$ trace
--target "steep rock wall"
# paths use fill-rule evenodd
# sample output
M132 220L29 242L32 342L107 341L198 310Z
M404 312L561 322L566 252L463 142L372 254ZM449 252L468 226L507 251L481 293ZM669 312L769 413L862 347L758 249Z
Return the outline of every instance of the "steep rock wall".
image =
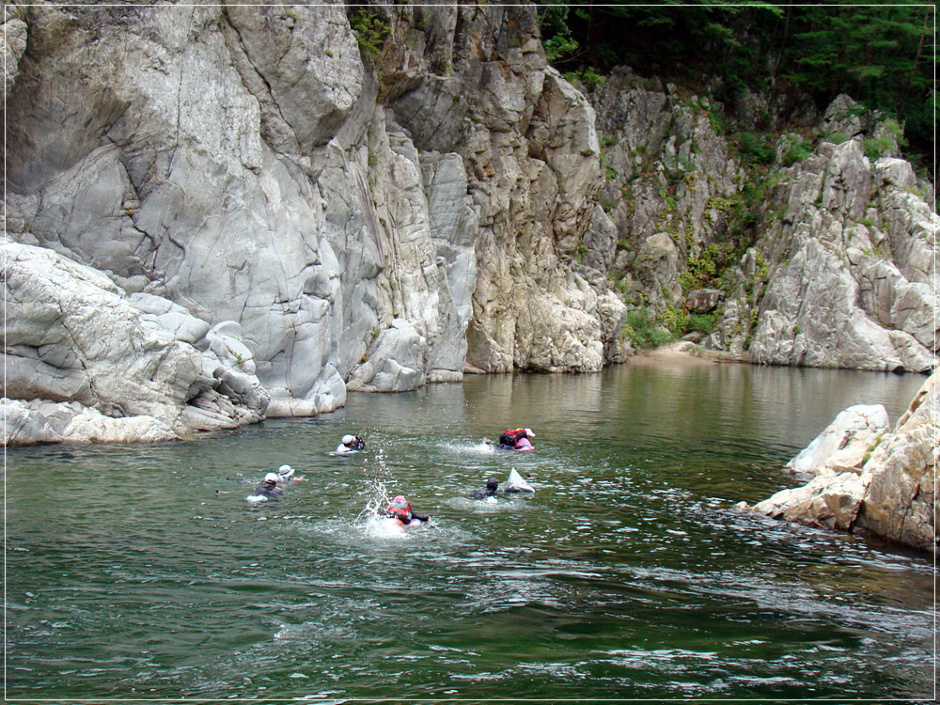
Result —
M572 261L593 214L598 151L592 111L584 97L545 64L531 10L496 6L448 8L245 5L233 2L217 6L30 7L10 28L6 50L13 60L5 115L10 136L5 223L13 241L45 248L99 271L125 293L161 297L209 325L232 321L268 397L268 416L317 414L343 405L347 389L402 391L430 382L460 380L465 370L596 370L630 351L620 341L625 308L603 280ZM350 26L365 17L389 36L375 44ZM41 398L70 398L68 389L44 389ZM23 387L22 399L40 398Z
M909 162L887 156L873 161L863 155L860 140L849 140L839 145L823 142L812 156L782 171L764 220L765 229L756 247L766 253L772 267L749 357L759 363L927 372L937 367L940 282L934 264L940 254L940 219L916 193L917 182Z
M860 145L867 134L883 134L883 125L842 97L823 118L805 109L800 118L804 133L840 131L851 139L839 145L821 139L813 154L785 161L782 154L798 135L778 138L775 165L759 174L763 186L757 205L749 200L757 174L733 144L723 105L620 68L587 99L545 61L532 8L513 6L248 6L233 2L217 6L34 6L18 9L5 34L8 150L4 220L9 236L99 270L125 293L160 297L211 326L232 321L269 401L267 415L317 414L343 405L348 390L401 391L475 371L593 371L629 356L627 306L650 310L660 326L675 329L689 310L719 318L703 345L740 359L766 363L928 371L937 363L937 217L925 203L933 199L902 159L864 157Z

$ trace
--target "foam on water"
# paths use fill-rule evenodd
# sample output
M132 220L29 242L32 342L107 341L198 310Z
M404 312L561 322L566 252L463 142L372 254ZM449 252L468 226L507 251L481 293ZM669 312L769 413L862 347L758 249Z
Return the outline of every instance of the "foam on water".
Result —
M363 525L363 529L367 537L381 538L408 539L409 535L404 527L398 522L389 518L373 515L367 518Z
M480 455L491 455L495 453L495 445L484 441L476 443L456 442L445 442L440 444L441 448L454 453Z

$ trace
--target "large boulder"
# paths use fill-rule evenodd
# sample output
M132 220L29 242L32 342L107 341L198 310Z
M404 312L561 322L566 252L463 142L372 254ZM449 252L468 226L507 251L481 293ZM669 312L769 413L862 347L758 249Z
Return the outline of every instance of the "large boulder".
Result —
M164 423L152 416L144 415L117 418L105 415L95 409L82 406L77 402L54 402L37 399L29 401L5 398L0 398L0 418L3 422L0 434L0 446L19 446L40 443L63 443L113 442L120 443L178 440L181 436Z
M830 476L850 472L860 473L863 465L889 428L889 419L884 406L879 405L856 405L841 412L830 425L793 459L786 464L785 468L799 475L804 474Z
M771 497L755 505L754 511L767 515L773 518L824 528L847 531L853 526L863 501L868 483L866 479L851 471L834 476L824 476L816 477L803 487L782 490Z
M906 413L900 418L893 433L884 437L865 466L864 471L870 475L869 487L857 524L859 528L923 550L936 551L938 547L937 527L940 520L940 510L936 496L940 455L940 373L933 373L915 397Z
M780 519L845 531L858 530L922 550L936 552L940 546L936 531L940 510L936 503L937 469L940 462L940 373L934 373L925 383L893 430L886 430L884 411L880 406L855 406L841 413L833 423L786 467L816 475L806 486L781 491L754 506L753 510ZM746 503L739 503L739 509L750 509Z

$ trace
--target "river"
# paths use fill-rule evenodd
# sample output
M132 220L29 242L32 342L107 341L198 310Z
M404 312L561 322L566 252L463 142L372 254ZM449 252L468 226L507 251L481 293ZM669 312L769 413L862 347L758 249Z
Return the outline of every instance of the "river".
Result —
M875 373L662 362L621 366L593 375L485 376L400 394L352 394L343 410L316 418L272 420L235 431L160 444L32 447L6 451L6 696L11 699L274 700L346 701L376 699L447 701L601 699L922 699L934 696L935 573L931 558L882 543L771 520L732 509L742 499L752 504L796 483L780 469L847 407L859 403L883 403L894 423L926 377ZM402 536L389 533L364 510L400 493L433 521ZM245 500L263 474L289 462L303 476L276 505L253 506ZM487 504L466 496L492 476L504 483L512 467L529 479L536 492ZM532 427L536 449L531 453L495 452L482 440L511 425ZM366 452L348 459L329 455L346 432L360 432L368 442Z

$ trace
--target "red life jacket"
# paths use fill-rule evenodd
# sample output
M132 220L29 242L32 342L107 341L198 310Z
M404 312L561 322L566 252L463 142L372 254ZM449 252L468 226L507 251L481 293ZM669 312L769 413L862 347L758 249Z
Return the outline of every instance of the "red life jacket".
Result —
M411 521L412 517L411 505L403 496L397 496L392 501L386 511L387 516L397 519L406 525Z
M526 435L524 427L519 429L508 429L502 433L499 439L499 444L514 447L520 438Z

